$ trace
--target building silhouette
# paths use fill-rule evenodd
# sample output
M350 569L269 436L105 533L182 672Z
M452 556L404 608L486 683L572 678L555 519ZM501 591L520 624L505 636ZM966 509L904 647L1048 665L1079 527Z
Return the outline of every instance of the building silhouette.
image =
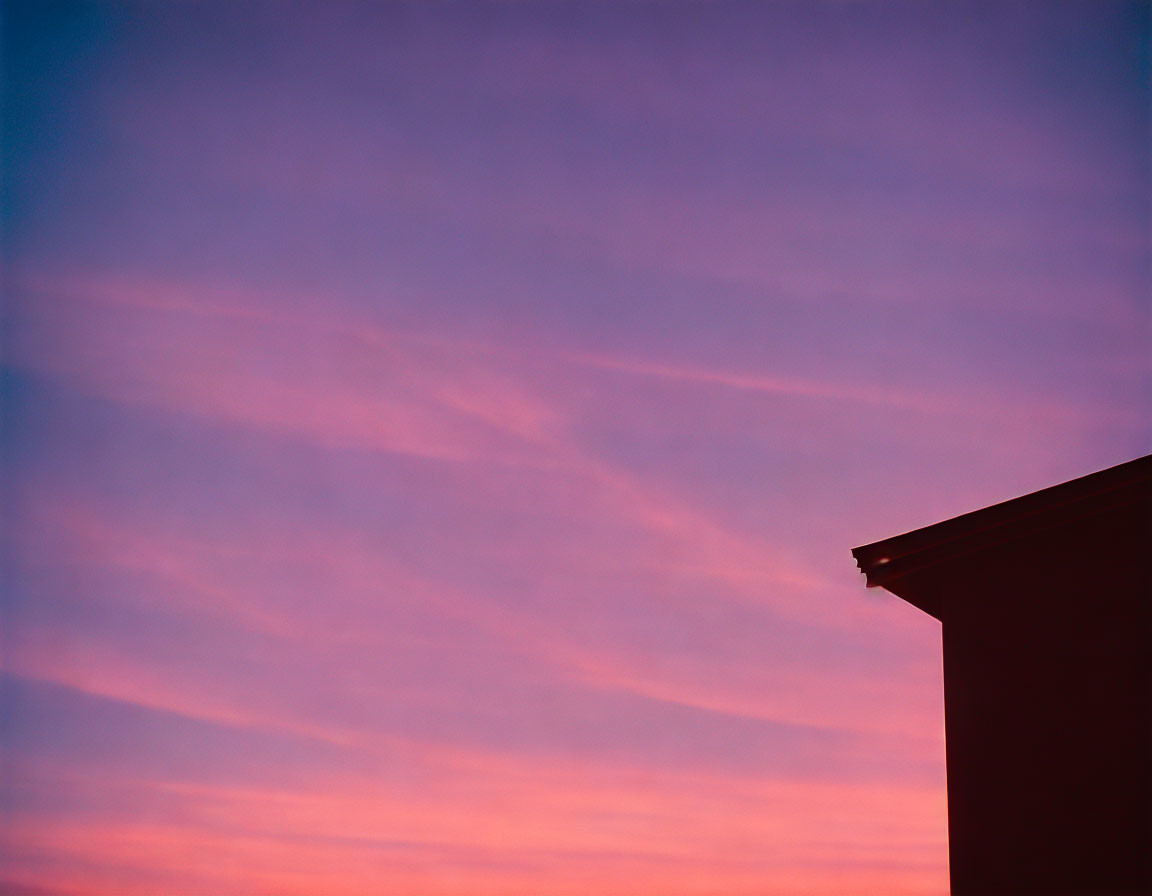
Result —
M944 671L950 877L953 896L996 894L1152 894L1152 455L852 551L870 587L881 586L941 621Z

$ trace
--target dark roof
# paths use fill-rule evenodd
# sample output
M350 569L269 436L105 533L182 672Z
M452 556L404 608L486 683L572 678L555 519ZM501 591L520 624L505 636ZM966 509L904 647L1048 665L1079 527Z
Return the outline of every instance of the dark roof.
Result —
M884 587L897 593L891 586L910 573L941 562L958 560L988 547L1107 511L1144 502L1152 515L1152 454L1141 458L935 524L853 549L852 553L865 576L868 587ZM938 615L934 607L920 606L927 612Z

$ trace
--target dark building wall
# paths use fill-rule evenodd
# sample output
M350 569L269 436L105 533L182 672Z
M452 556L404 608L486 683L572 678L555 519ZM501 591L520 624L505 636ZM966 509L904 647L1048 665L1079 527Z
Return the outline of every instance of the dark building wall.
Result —
M1084 896L1152 895L1152 455L853 550L870 586L882 586L943 622L950 868L953 896L992 896L996 894L1058 894Z
M1152 628L1148 517L1144 505L1131 505L987 547L941 584L938 569L933 582L942 599L951 880L953 896L1000 893L1152 894Z

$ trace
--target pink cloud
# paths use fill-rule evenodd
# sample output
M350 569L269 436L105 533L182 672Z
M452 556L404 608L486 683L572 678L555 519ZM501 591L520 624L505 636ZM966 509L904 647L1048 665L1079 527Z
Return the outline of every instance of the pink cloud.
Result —
M56 503L30 507L19 549L27 562L73 566L87 578L108 570L147 576L154 585L143 591L123 590L117 600L258 633L275 638L279 653L267 656L271 676L278 664L316 672L343 667L346 692L356 674L387 675L378 657L413 648L390 621L394 614L412 610L457 625L556 676L598 690L621 691L645 698L752 719L884 734L922 754L925 740L939 753L939 668L912 663L873 671L872 676L832 679L822 667L771 657L751 668L742 661L677 654L662 656L622 635L608 641L571 627L569 612L506 605L481 589L464 592L414 573L390 555L378 541L352 529L317 531L280 525L251 536L248 520L212 522L215 537L207 542L181 521L161 515L134 520L115 508ZM320 724L294 702L293 692L241 689L212 669L160 667L134 655L132 647L95 638L61 640L54 629L24 626L11 654L12 671L96 694L224 724L268 728L341 743L372 741L373 729ZM320 583L328 598L285 602L284 589L286 582ZM420 647L450 657L463 646L447 631ZM675 535L687 528L708 543L704 522L672 515ZM702 571L675 566L651 571L657 588L668 575L702 575ZM692 607L670 604L652 611L690 619L698 615ZM750 603L765 585L764 579L740 575ZM706 557L741 549L714 535ZM620 612L585 599L582 614ZM733 566L708 568L720 580Z
M378 779L323 774L296 788L220 787L142 779L91 778L63 770L71 788L95 803L113 794L164 807L164 822L144 824L105 810L87 820L63 822L26 814L8 840L13 853L50 846L67 861L91 863L109 886L139 878L213 881L225 869L244 868L242 877L228 876L225 893L270 887L290 893L323 887L326 892L371 893L385 876L392 892L527 893L533 888L566 893L597 885L622 894L644 892L654 883L672 893L708 893L707 883L738 893L781 890L817 894L844 892L835 887L878 886L891 893L941 886L942 799L935 791L907 787L831 786L811 781L678 775L579 763L506 759L470 752L433 758L452 785L420 793L392 791ZM90 884L78 894L106 892ZM55 773L48 765L33 774Z

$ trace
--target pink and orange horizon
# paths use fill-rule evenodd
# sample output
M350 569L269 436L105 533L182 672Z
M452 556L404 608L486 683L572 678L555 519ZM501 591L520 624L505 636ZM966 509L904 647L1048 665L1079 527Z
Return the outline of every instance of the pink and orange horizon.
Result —
M1148 5L1144 3L243 3L5 3L3 689L0 693L0 890L15 896L793 896L940 896L948 891L939 625L898 599L865 590L848 549L1146 454L1152 441Z

